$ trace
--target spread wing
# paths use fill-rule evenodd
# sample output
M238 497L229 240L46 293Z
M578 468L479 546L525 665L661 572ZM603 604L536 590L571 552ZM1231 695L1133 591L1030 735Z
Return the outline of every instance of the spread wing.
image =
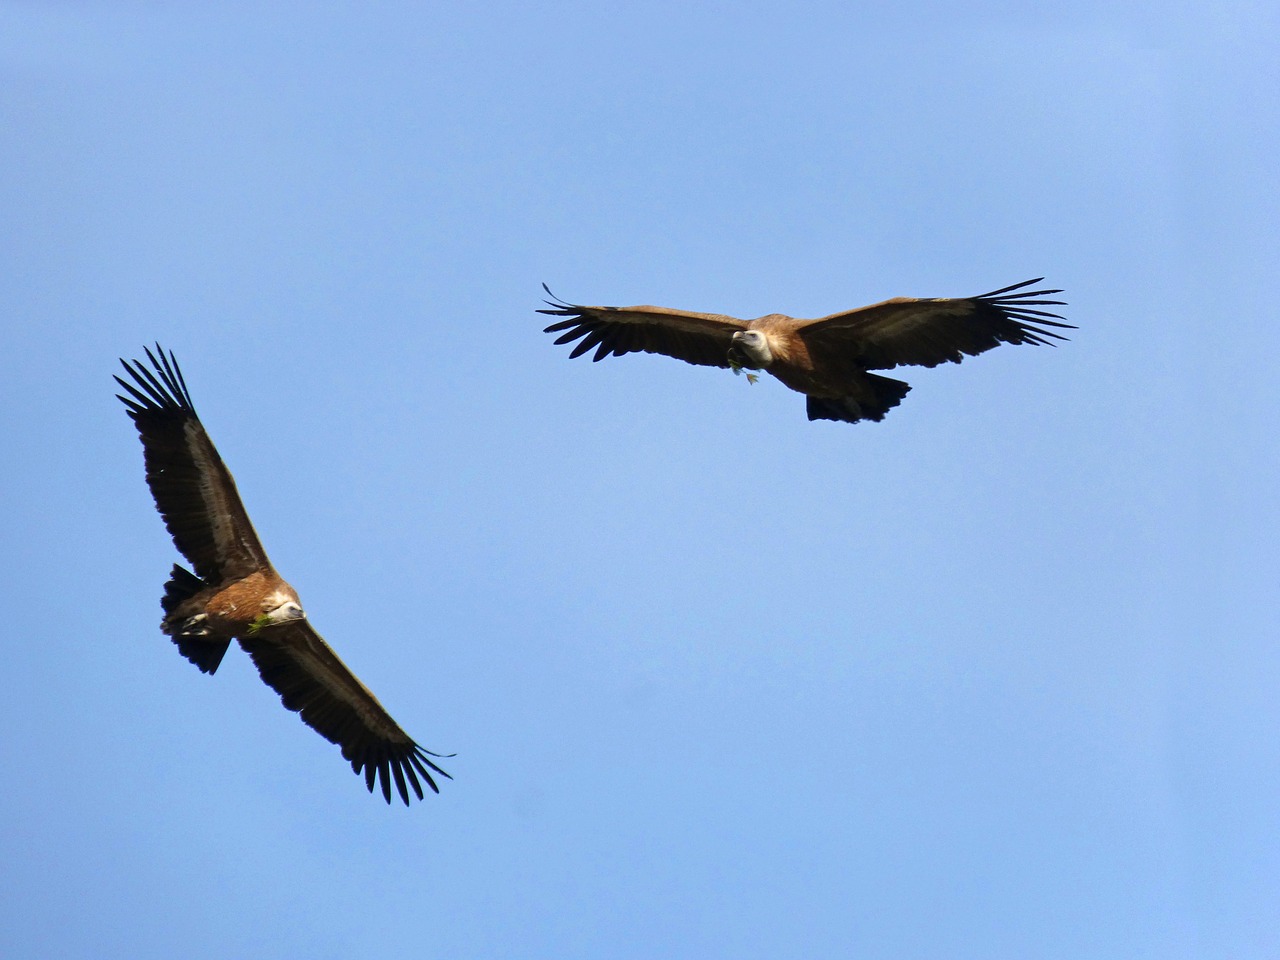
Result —
M733 333L747 328L746 323L730 316L698 313L644 305L624 307L576 305L557 300L548 300L551 309L540 309L538 313L568 318L547 326L543 332L552 333L564 332L554 342L560 344L579 341L569 355L573 359L595 347L594 362L610 355L619 356L632 352L658 353L698 365L729 367L728 353ZM554 297L544 283L548 295Z
M384 797L390 804L392 778L402 800L408 806L410 785L419 800L424 796L419 776L433 792L440 792L431 772L450 777L427 757L441 755L425 750L407 736L368 689L352 673L305 619L265 627L254 637L240 639L264 681L276 691L287 709L299 712L303 721L331 742L337 744L357 775L363 771L369 792L379 780Z
M270 567L269 560L247 515L232 478L196 414L176 359L156 345L156 353L146 350L151 369L138 360L121 362L133 382L114 377L128 395L116 395L125 405L138 430L144 449L146 478L157 507L177 548L207 583L222 583Z
M1003 343L1051 344L1051 339L1068 339L1044 327L1076 329L1057 314L1031 308L1066 304L1062 301L1041 298L1063 292L1050 288L1013 293L1043 280L1037 278L967 299L924 299L900 298L819 319L800 321L795 330L811 348L856 357L865 370L891 369L900 365L936 366L944 362L960 362L965 355L975 356Z

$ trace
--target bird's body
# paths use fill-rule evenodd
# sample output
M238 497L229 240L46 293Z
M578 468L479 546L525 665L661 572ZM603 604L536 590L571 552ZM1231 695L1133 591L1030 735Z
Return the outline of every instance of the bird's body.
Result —
M152 370L138 361L123 363L133 382L114 378L130 395L121 396L143 442L147 480L156 503L176 546L195 569L195 573L175 564L162 596L162 632L171 637L181 653L205 673L214 674L233 640L238 641L255 662L261 676L308 725L339 747L356 772L364 774L370 792L378 780L389 803L392 782L407 805L410 786L419 799L424 797L419 777L434 791L439 792L431 772L448 777L402 729L309 624L297 592L274 570L246 513L233 480L196 414L175 358L157 347L158 357L147 350Z
M245 637L260 632L265 625L282 623L289 619L302 619L305 615L296 591L272 569L266 568L227 583L210 586L201 585L195 593L177 600L162 621L162 630L171 637L204 637L215 640Z
M878 421L911 390L907 383L869 372L904 365L934 366L979 354L1002 343L1050 343L1047 338L1066 339L1043 326L1069 328L1059 315L1032 308L1063 303L1039 298L1061 292L1056 290L1015 291L1040 281L1032 280L969 299L898 298L817 319L800 319L777 313L750 320L649 306L592 307L552 301L541 313L568 318L549 325L544 331L561 333L556 344L578 341L570 355L575 357L595 348L594 360L638 351L664 354L693 364L765 370L790 388L807 396L809 420Z
M791 389L811 396L834 397L849 395L850 391L870 397L873 391L860 388L859 377L865 373L852 354L816 350L797 332L795 319L781 314L773 314L747 322L745 330L732 335L729 356L741 367L765 370ZM763 337L763 347L750 348L748 338L753 330Z

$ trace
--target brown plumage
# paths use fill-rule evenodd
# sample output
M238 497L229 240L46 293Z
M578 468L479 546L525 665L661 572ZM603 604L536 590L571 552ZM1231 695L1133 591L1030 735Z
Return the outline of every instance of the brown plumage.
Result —
M900 298L815 319L799 319L776 313L748 321L724 315L696 313L651 306L582 306L553 299L540 313L567 318L547 326L544 332L559 334L557 345L578 341L569 355L574 358L594 349L593 361L634 352L658 353L698 365L767 370L787 386L806 395L808 418L855 422L881 419L911 390L907 383L867 372L905 365L932 367L982 353L1002 343L1049 344L1066 338L1044 327L1073 328L1060 315L1032 308L1065 304L1061 301L1041 298L1062 292L1056 289L1022 290L1044 278L1037 278L964 300Z
M420 800L424 797L420 777L432 791L439 792L432 773L450 776L427 757L440 757L416 744L313 629L294 590L273 568L244 509L234 482L196 414L176 359L157 346L157 352L145 351L152 367L120 360L133 382L114 377L129 396L120 396L137 428L143 445L147 480L159 511L178 549L195 568L195 574L175 564L164 591L162 631L172 638L181 653L205 673L214 674L233 639L238 641L255 663L263 680L281 696L282 702L324 737L338 746L372 793L376 781L390 804L392 779L404 804L409 805L409 786Z

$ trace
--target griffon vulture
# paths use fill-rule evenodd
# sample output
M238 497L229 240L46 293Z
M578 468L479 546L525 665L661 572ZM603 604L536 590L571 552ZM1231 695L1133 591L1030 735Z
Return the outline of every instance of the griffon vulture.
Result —
M264 681L280 695L284 705L329 741L339 745L356 774L363 772L370 793L378 780L389 804L392 778L403 802L409 804L408 786L422 800L421 778L432 791L439 792L432 774L450 776L428 758L442 756L423 749L410 738L311 626L295 590L274 570L244 508L234 482L197 415L175 357L157 346L157 353L146 350L152 370L139 361L121 362L133 382L114 377L129 396L118 395L136 426L143 445L147 481L159 511L177 548L194 568L195 574L175 564L161 600L164 616L161 627L183 655L205 673L214 674L233 638L248 652Z
M965 355L974 356L1003 343L1046 344L1066 338L1043 327L1075 328L1058 315L1034 307L1064 305L1062 301L1041 298L1062 292L1056 289L1022 290L1044 279L1038 278L966 299L921 299L901 297L816 319L799 319L776 313L747 321L724 315L698 313L651 306L582 306L558 300L546 286L549 308L537 312L565 318L544 328L546 333L561 333L555 344L579 341L569 355L575 358L595 348L594 361L633 352L660 353L692 364L767 371L789 387L806 395L808 420L879 421L911 390L907 383L867 372L911 365L933 367L948 361L959 363Z

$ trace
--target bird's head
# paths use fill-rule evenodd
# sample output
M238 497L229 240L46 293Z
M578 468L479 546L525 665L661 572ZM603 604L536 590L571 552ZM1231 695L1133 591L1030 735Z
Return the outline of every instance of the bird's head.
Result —
M773 357L768 341L763 331L750 329L737 331L732 335L728 353L729 366L736 371L744 367L751 369L765 369L771 364Z
M251 624L249 632L255 634L265 628L296 620L305 619L306 615L296 594L289 590L277 590L268 596L263 603L263 611Z

